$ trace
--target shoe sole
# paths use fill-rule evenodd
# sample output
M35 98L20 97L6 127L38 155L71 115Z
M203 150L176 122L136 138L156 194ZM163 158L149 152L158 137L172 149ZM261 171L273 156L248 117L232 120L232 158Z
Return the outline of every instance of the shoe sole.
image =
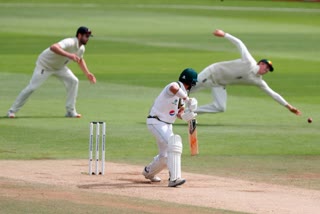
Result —
M161 182L161 179L159 178L153 178L148 180L152 181L150 182ZM148 179L148 178L147 177L147 179Z
M67 116L67 115L64 117L71 118L81 118L82 115L80 114L81 115L71 116Z
M145 167L142 173L142 174L145 178L150 180L152 182L161 182L161 179L160 178L156 176L152 178L150 178L147 176L146 167Z
M185 180L181 180L180 182L175 183L172 185L171 186L169 182L168 188L169 187L176 187L185 183L187 181Z

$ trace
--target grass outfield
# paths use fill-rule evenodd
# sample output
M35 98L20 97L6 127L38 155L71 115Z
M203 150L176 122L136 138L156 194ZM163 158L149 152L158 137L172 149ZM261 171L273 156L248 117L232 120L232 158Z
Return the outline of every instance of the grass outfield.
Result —
M276 71L263 77L270 86L304 114L298 118L255 87L228 86L228 110L222 114L198 116L198 134L200 145L200 156L190 157L187 142L187 125L179 120L174 127L175 133L180 134L184 142L184 150L181 167L186 171L304 187L319 190L320 152L319 73L320 4L259 1L189 1L134 1L126 0L98 1L57 1L1 1L0 3L0 82L0 109L3 116L0 120L0 159L64 159L87 158L89 122L93 120L103 120L107 122L107 161L124 162L143 166L148 163L157 152L153 137L146 128L145 119L153 100L167 83L174 81L185 67L192 67L200 72L206 66L214 62L239 58L238 50L225 39L213 37L210 33L218 27L240 38L257 60L266 57L273 61ZM50 78L39 90L34 93L15 119L8 119L4 116L18 94L27 84L31 76L37 56L43 49L65 37L73 36L79 25L85 25L91 28L94 34L86 48L85 58L89 68L97 76L97 85L90 85L81 72L74 64L69 65L80 80L77 110L84 115L81 119L64 119L65 88L54 78ZM209 90L195 94L201 104L211 102ZM315 121L311 124L306 123L308 116Z

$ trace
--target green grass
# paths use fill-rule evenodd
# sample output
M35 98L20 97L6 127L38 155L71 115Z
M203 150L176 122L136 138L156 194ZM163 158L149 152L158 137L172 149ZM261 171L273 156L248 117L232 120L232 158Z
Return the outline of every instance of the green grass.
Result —
M0 108L3 116L0 120L0 159L64 159L87 158L88 127L91 120L103 120L107 122L107 160L142 165L147 164L157 152L153 137L146 128L145 119L153 100L167 83L174 81L185 67L192 67L199 71L213 62L235 59L239 56L236 48L226 40L213 37L210 33L216 28L221 28L240 38L244 42L257 60L266 57L273 61L276 71L263 77L270 86L303 112L303 116L297 117L275 102L255 87L228 86L228 110L222 114L198 116L198 133L200 145L200 156L190 157L187 142L187 125L178 120L173 130L182 136L184 143L184 150L181 167L186 171L298 186L320 190L320 181L303 178L305 174L320 174L319 120L319 68L320 4L259 1L184 1L180 0L164 1L98 1L53 1L0 1L0 82ZM64 119L65 88L53 77L33 94L14 120L3 117L17 95L27 84L31 76L37 56L43 49L65 37L74 36L76 28L81 25L89 26L94 34L86 48L85 58L89 68L97 76L98 84L91 85L74 64L69 65L80 80L77 110L84 115L81 119ZM194 94L202 105L212 100L209 90ZM308 117L313 117L314 123L306 123ZM295 179L288 180L288 176L298 174Z

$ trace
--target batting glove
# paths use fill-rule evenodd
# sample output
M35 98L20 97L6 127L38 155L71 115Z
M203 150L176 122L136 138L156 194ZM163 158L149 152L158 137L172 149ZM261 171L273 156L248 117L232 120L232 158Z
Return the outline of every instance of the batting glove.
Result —
M198 114L193 112L189 112L187 113L183 113L181 116L182 120L186 121L187 122L196 117L197 115Z
M198 102L196 98L191 98L186 102L186 106L188 110L192 112L196 110L197 108Z

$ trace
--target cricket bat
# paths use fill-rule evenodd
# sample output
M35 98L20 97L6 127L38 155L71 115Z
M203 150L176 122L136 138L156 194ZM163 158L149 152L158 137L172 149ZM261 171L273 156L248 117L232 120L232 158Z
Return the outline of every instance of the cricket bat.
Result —
M196 123L196 119L194 118L188 122L188 124L189 134L188 132L189 138L190 152L192 156L199 154L198 146L197 131Z

